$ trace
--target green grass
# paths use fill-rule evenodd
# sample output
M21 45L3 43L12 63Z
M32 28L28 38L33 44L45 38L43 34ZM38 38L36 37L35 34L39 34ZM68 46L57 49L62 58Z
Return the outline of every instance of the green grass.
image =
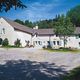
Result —
M80 50L76 49L65 49L67 48L63 49L53 49L47 48L43 50L47 50L51 52L71 52L75 53L80 52Z
M18 47L13 45L9 45L7 46L1 46L0 48L24 48L22 47Z

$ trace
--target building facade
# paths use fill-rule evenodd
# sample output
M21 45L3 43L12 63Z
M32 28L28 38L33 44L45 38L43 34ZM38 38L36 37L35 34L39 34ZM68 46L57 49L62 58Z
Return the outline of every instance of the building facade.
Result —
M61 37L57 36L56 36L53 29L38 29L38 26L37 26L33 29L22 25L17 23L5 18L1 17L0 20L0 37L3 41L6 37L9 41L9 42L10 45L14 45L14 42L18 39L20 39L21 43L23 47L26 47L28 43L29 46L32 45L35 47L39 47L41 48L45 46L46 47L48 45L50 45L54 48L59 48L64 46L64 43L62 38L64 37L59 38ZM76 29L74 33L76 35L74 35L67 37L66 47L76 48L80 49L80 34L79 36L80 32L80 27L76 27Z

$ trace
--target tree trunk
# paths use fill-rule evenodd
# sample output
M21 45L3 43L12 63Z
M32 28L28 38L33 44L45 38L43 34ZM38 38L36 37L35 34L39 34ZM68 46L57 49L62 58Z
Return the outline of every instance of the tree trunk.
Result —
M64 49L65 47L65 40L66 42L65 35L63 40L64 42Z

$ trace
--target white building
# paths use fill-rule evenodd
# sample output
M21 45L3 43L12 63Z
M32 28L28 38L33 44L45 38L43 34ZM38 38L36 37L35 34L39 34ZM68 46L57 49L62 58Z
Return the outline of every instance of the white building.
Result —
M37 26L33 29L22 25L12 21L8 19L4 18L1 17L0 20L0 38L4 40L6 38L8 38L9 42L10 45L14 45L14 42L18 39L22 40L21 41L22 46L26 46L29 41L29 45L34 45L34 47L39 47L48 46L46 45L51 44L52 47L55 48L63 47L64 45L63 40L57 36L55 34L53 30L54 29L38 29L38 26ZM77 27L74 33L75 35L68 37L67 40L66 47L78 48L79 50L80 46L80 34L79 36L80 32L80 27Z

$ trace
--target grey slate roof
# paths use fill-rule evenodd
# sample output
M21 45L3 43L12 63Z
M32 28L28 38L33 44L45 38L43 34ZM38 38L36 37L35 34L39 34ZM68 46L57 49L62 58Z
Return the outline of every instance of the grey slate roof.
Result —
M12 27L14 27L15 30L18 30L26 33L33 34L33 29L20 24L11 20L4 18Z
M37 35L41 36L54 35L54 33L53 29L35 29L35 33L37 33Z
M29 33L33 35L37 34L37 35L41 36L48 35L53 35L54 34L53 29L33 29L25 26L13 21L6 18L3 18L13 27L14 27L15 30L18 30L24 32Z
M53 29L33 29L25 26L18 23L5 18L4 19L13 27L14 27L15 30L18 30L23 32L28 33L32 35L35 35L36 34L40 36L45 36L54 35L55 33ZM76 27L76 31L75 29L74 34L80 34L80 27Z

